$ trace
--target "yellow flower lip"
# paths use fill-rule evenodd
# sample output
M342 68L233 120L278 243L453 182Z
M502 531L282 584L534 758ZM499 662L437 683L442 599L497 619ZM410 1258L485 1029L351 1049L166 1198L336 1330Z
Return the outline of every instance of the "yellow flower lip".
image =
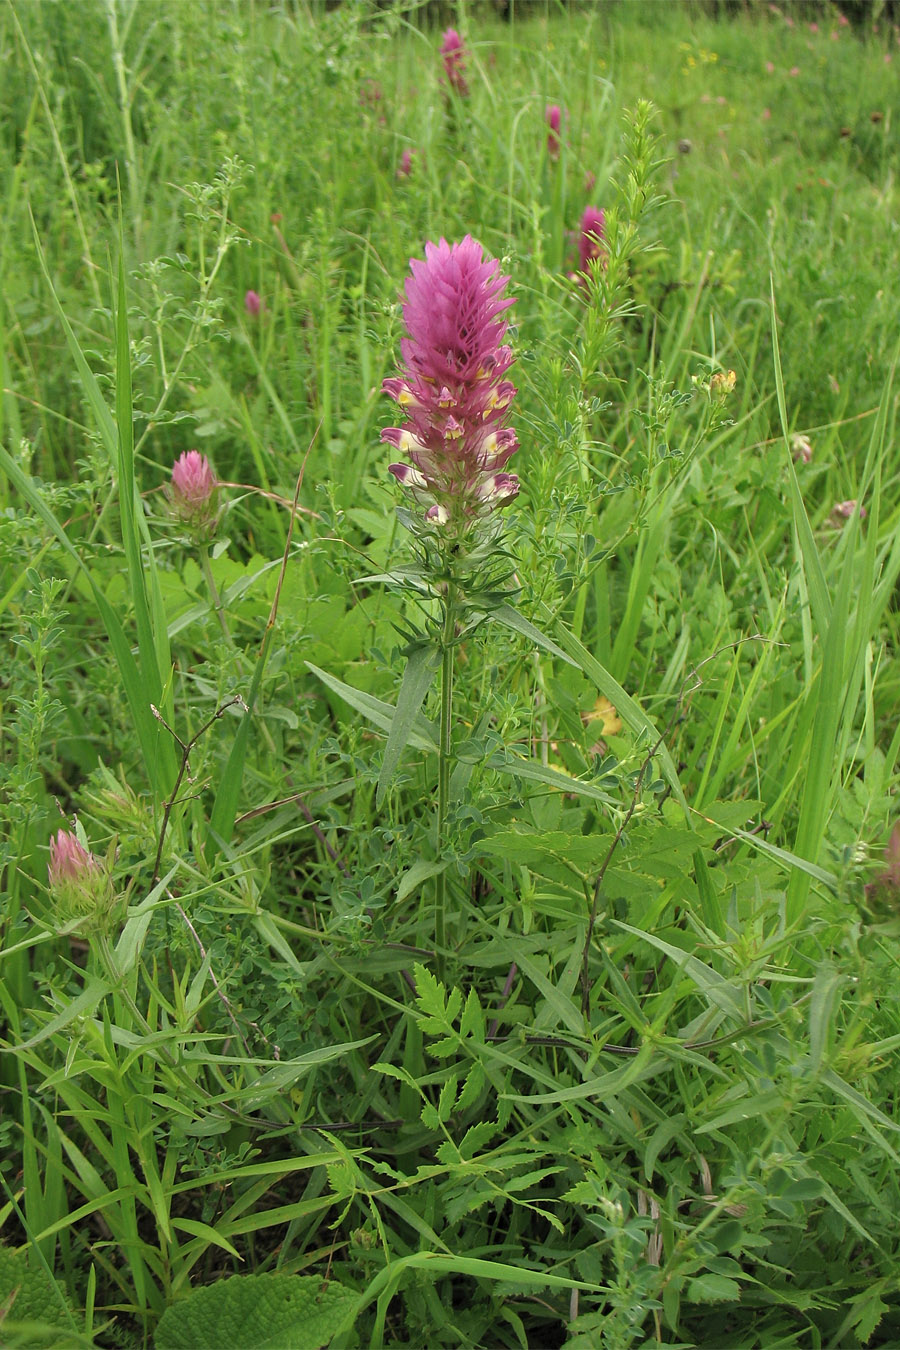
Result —
M581 713L581 718L585 726L590 726L599 722L602 735L613 735L622 730L623 724L613 704L604 696L600 694L592 710Z

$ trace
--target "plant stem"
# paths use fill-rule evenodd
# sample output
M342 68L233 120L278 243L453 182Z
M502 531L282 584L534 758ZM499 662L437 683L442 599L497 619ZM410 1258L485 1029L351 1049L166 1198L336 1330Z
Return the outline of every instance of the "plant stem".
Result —
M451 732L454 646L456 617L456 600L454 584L450 581L443 601L444 613L442 640L441 692L438 770L438 790L436 844L436 857L441 862L445 843L447 813L448 809L451 755ZM438 976L442 974L445 943L446 871L442 869L435 877L435 926L434 930Z
M201 565L210 595L226 640L230 646L234 646L233 639L225 617L221 598L213 576L210 562L208 546L204 543L199 545L198 549Z

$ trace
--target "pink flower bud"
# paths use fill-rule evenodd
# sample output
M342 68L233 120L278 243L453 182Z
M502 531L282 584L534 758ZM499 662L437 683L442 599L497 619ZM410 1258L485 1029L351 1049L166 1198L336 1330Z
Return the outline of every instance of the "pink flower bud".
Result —
M51 889L72 882L78 882L96 870L97 864L92 854L83 847L74 833L60 828L57 835L50 842L50 860L48 866L48 878Z
M246 312L252 317L257 317L260 313L263 307L263 303L259 294L253 290L247 290L245 296L244 300Z
M183 453L173 465L171 482L168 494L173 513L186 524L202 531L208 531L214 523L216 507L215 498L218 481L206 455L194 449Z
M63 927L75 922L94 930L108 928L116 901L115 893L106 867L89 851L83 846L73 832L61 828L50 842L50 857L48 867L48 882L57 921Z

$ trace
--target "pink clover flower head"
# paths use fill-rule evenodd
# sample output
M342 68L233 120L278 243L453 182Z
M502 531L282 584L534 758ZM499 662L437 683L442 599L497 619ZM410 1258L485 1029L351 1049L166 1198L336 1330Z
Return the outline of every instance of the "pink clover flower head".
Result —
M584 210L580 225L579 242L579 270L586 277L590 275L590 261L603 257L603 242L605 230L605 217L603 211L589 205Z
M168 495L173 512L180 520L196 528L203 529L211 527L215 517L215 495L218 485L218 481L206 455L193 448L183 454L174 462Z
M445 31L440 50L447 84L461 97L468 97L470 91L465 75L466 49L457 30L450 28Z
M465 535L496 508L512 501L518 492L518 477L503 471L518 447L516 432L505 424L516 389L506 375L514 356L504 341L508 326L504 314L515 301L503 293L509 278L500 274L497 260L484 257L482 246L468 234L460 243L426 243L424 260L411 259L403 313L408 335L400 343L405 367L401 375L385 379L382 388L407 415L405 426L385 428L380 438L397 449L406 461L391 464L388 469L425 509L424 520Z
M547 152L550 158L556 160L559 156L561 148L560 131L563 115L560 105L556 104L551 104L546 106L545 115L545 120L548 127L547 142Z
M259 315L263 307L263 302L259 294L252 289L248 289L245 294L244 302L247 314L255 318Z
M61 926L76 921L87 921L92 928L104 928L115 905L115 896L110 877L104 865L80 842L75 833L61 828L55 837L51 837L48 870L48 885L54 903L55 915Z
M413 151L409 148L405 148L402 153L400 161L397 170L397 177L402 179L411 175L413 164Z
M50 839L50 858L48 866L48 878L50 887L54 888L73 882L77 882L96 869L98 865L92 854L84 848L74 833L60 828L56 836Z
M809 464L812 460L813 456L813 451L811 443L807 435L796 433L791 438L791 455L795 463Z
M834 504L829 519L831 524L840 527L843 522L852 518L858 507L860 519L865 518L867 513L864 507L858 505L857 499L849 499Z

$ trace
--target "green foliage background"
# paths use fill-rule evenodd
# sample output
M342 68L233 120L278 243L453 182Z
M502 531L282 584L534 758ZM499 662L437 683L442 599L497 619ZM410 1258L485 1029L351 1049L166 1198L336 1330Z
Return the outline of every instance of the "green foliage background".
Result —
M843 17L835 6L748 7L725 22L682 4L540 5L505 21L486 5L447 8L468 47L468 100L440 84L440 29L415 5L10 0L0 11L0 567L3 913L0 958L0 1310L7 1344L133 1346L174 1343L208 1300L252 1298L251 1277L316 1277L315 1316L297 1344L524 1346L849 1346L898 1344L897 862L885 863L897 779L898 345L897 34L885 10ZM520 494L505 533L519 584L512 622L482 623L458 649L449 838L433 838L437 690L427 696L383 800L376 790L418 600L382 579L410 560L378 431L393 418L379 385L399 364L401 283L426 240L474 235L512 278ZM45 881L48 839L76 818L121 894L116 925L96 933L61 923ZM176 456L195 446L209 455L222 482L220 531L207 551L174 521L164 491ZM572 235L588 202L607 210L606 263L581 285ZM430 894L439 869L449 886L448 950L435 953ZM562 155L547 155L545 108L565 107ZM718 396L710 379L732 370L735 392Z

